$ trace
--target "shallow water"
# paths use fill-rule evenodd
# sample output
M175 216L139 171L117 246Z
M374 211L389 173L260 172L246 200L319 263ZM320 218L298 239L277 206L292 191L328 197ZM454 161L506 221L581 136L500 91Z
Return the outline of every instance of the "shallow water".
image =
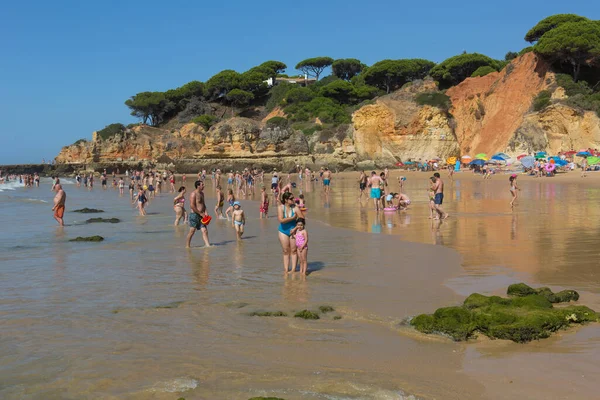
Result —
M508 206L509 197L505 180L481 181L460 173L447 187L446 206L452 217L441 223L427 220L426 174L409 174L404 188L414 202L407 212L377 214L370 205L360 206L354 176L334 177L332 194L325 196L317 183L304 188L309 210L307 227L310 233L309 276L283 275L276 219L258 220L258 203L251 199L241 199L248 218L245 239L239 243L227 221L213 219L209 231L214 247L204 250L197 234L191 250L183 248L187 227L173 227L172 194L165 194L150 202L148 217L138 217L128 200L112 190L88 190L65 184L68 197L65 229L57 228L51 214L52 195L46 182L38 189L19 189L0 192L0 333L0 397L10 399L78 399L82 398L173 399L244 399L263 394L289 399L403 399L413 395L424 398L502 398L513 390L526 390L529 398L545 398L558 392L575 398L593 387L593 382L580 374L583 364L588 377L600 371L594 361L600 355L597 324L526 346L496 342L464 345L418 334L400 324L405 318L458 302L471 292L498 293L517 280L582 290L582 301L599 310L600 278L596 272L598 188L541 179L521 182L522 198L514 212ZM120 224L84 224L89 215L68 212L83 207L105 209L103 216L121 218ZM562 364L561 377L569 379L577 391L544 381L553 369L540 363L549 358ZM291 318L295 310L316 309L321 305L332 305L336 310L316 322ZM102 243L69 243L67 239L98 234L106 238ZM282 310L290 316L276 318L250 317L249 312ZM209 210L215 205L211 185L207 189ZM509 365L520 364L518 373Z

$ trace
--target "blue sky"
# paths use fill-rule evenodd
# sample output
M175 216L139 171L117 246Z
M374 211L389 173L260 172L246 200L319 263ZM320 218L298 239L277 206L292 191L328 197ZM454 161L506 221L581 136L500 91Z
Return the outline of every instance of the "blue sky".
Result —
M423 2L331 0L316 3L292 1L156 1L152 0L56 1L34 1L3 2L0 20L0 164L35 162L55 157L61 147L82 138L91 138L91 132L114 122L135 123L124 103L128 97L142 91L160 91L177 87L192 80L204 81L223 69L245 70L266 60L280 60L290 66L307 57L357 58L368 65L386 58L425 58L437 62L466 50L500 58L509 50L517 51L526 46L523 37L527 30L544 17L558 13L574 13L600 20L600 4L592 1L565 1L528 2L509 0L501 2L464 1L460 3L434 0Z

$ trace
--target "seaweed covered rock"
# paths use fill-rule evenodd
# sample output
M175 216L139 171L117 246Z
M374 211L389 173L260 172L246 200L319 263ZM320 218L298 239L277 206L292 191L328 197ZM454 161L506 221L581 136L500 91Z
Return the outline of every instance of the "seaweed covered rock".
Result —
M307 310L303 310L299 312L298 312L293 316L296 318L300 318L305 319L316 320L320 319L319 315L316 313L312 311Z
M95 235L94 236L86 237L82 237L80 236L74 239L71 239L68 241L73 242L100 242L104 240L103 236Z
M495 296L486 296L476 293L469 296L461 306L440 308L433 315L423 314L411 319L411 325L421 332L429 334L434 333L446 335L457 341L467 340L479 332L493 339L505 339L520 343L525 343L530 341L549 337L551 333L575 323L584 323L598 321L599 317L596 312L585 306L570 306L558 308L553 307L553 303L562 302L578 299L579 295L575 291L567 290L554 294L549 288L533 289L523 284L512 285L508 292L514 297L506 298Z
M534 294L542 296L552 303L560 303L572 301L576 301L580 298L578 292L571 290L564 290L554 294L550 288L545 287L534 289L523 283L519 283L517 284L513 284L508 287L507 292L508 296L519 297L528 296Z
M103 210L90 208L85 207L85 208L80 209L72 211L72 212L81 213L101 213L105 212Z
M335 311L335 309L331 306L325 305L321 305L323 306L319 306L319 311L324 314Z
M256 311L249 314L250 316L269 317L286 317L287 315L288 314L282 311Z
M120 221L120 219L116 218L103 218L99 217L97 218L91 218L86 221L86 223L119 223Z

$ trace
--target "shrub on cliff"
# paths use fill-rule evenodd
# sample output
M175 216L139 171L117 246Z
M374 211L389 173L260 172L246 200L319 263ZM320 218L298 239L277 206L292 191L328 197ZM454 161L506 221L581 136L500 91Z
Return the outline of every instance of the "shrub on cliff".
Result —
M533 107L535 111L540 111L547 107L551 104L551 92L547 90L543 90L536 96L533 102Z
M450 97L443 93L439 92L426 92L418 94L415 98L415 102L420 105L427 105L431 106L436 107L442 110L447 111L452 105Z
M211 106L207 102L202 100L198 97L192 97L187 103L184 109L177 116L178 121L181 123L187 123L196 117L202 115L211 114L213 110Z
M216 117L212 115L200 115L192 120L192 122L201 126L207 131L217 122L217 117Z
M281 82L275 86L270 89L269 94L269 99L268 99L265 107L267 111L270 111L281 104L284 100L289 91L297 87L297 85L286 82Z
M105 140L117 134L121 134L125 131L125 127L123 124L119 123L113 123L98 131L97 132L98 137L102 139L103 140Z
M546 33L558 27L563 24L571 22L588 21L588 19L584 17L578 15L572 14L556 14L543 19L537 24L527 32L524 39L529 42L532 43L539 41L542 36Z
M533 51L533 46L529 46L524 48L520 51L519 51L518 55L521 56L524 54L528 53Z
M367 68L363 75L365 83L386 91L388 93L401 87L406 83L418 79L423 79L431 71L435 64L430 61L422 59L403 59L399 60L385 60L378 62Z
M600 22L583 20L578 22L570 22L564 23L542 35L534 47L535 52L551 62L557 62L569 68L572 74L574 81L577 82L582 66L592 66L600 57Z
M332 65L332 70L333 74L339 78L347 81L351 80L354 76L358 75L366 66L356 59L351 58L349 59L339 59L334 61Z
M356 91L354 87L350 82L343 80L337 80L331 83L330 83L323 87L319 91L319 95L325 97L333 99L342 104L350 104L356 101Z
M351 117L342 106L331 99L323 97L315 97L309 102L293 104L285 108L286 114L290 115L290 120L295 122L302 121L307 121L312 118L319 118L322 122L336 125L344 123L350 123Z
M288 127L288 123L289 123L287 119L283 117L275 116L277 117L273 117L266 121L266 124L265 124L267 128L279 128L284 129Z
M498 61L484 55L476 53L467 53L448 58L431 69L430 74L434 79L439 81L441 87L449 87L458 84L468 77L469 77L479 68L485 66L491 67L495 70L498 70L500 66Z
M489 66L482 66L475 70L471 76L472 77L481 77L493 72L497 72L493 67Z

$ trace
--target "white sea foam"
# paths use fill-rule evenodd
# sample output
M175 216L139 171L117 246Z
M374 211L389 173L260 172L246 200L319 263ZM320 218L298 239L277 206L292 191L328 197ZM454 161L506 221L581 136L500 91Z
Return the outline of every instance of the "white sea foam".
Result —
M170 393L183 392L189 390L195 389L199 383L196 379L183 377L185 378L177 378L167 381L159 382L149 389L149 391L154 392L165 392Z
M17 180L18 181L11 180L11 181L3 183L0 184L0 192L8 190L15 190L15 189L24 187L23 183L21 183Z

